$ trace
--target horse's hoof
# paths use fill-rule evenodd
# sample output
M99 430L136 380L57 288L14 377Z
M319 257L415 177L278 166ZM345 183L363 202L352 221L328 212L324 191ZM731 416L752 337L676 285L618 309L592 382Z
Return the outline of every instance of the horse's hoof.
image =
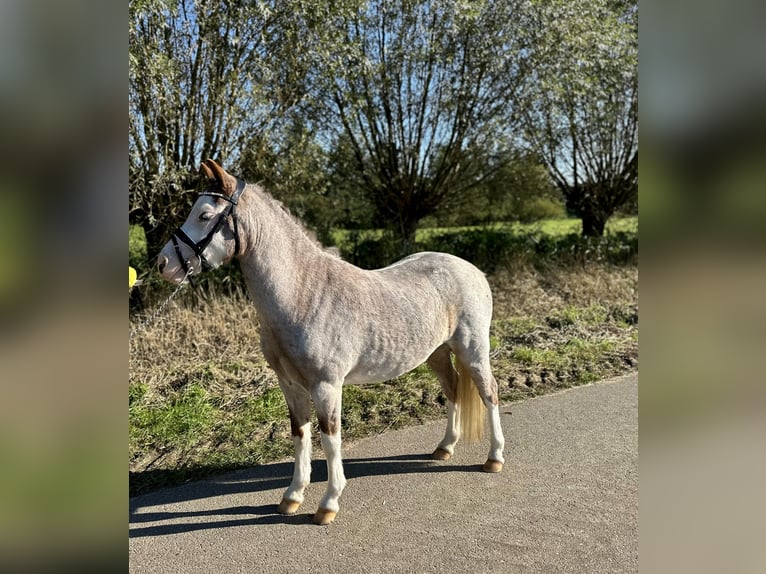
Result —
M319 508L313 517L314 524L321 525L327 525L331 523L335 518L337 514L335 511Z
M484 464L482 468L483 471L489 473L497 473L501 472L503 467L503 463L496 460L488 459Z
M298 509L301 503L286 499L282 499L278 507L278 511L280 514L291 515L295 513Z
M434 460L438 460L445 461L450 459L452 455L447 451L441 448L438 448L432 453L431 458Z

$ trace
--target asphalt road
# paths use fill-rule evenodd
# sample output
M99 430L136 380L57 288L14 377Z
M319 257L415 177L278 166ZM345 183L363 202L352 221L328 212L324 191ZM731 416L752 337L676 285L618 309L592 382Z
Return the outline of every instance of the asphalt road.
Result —
M310 519L327 484L324 460L315 460L305 503L294 517L278 515L275 509L292 475L292 461L269 464L130 499L129 543L130 573L208 573L387 572L467 572L609 573L638 572L638 374L626 376L503 407L502 423L506 439L506 463L502 474L481 473L489 444L458 445L454 458L446 462L432 462L427 456L442 437L444 422L408 428L344 445L344 463L348 484L341 498L341 510L333 524L323 527L313 525Z

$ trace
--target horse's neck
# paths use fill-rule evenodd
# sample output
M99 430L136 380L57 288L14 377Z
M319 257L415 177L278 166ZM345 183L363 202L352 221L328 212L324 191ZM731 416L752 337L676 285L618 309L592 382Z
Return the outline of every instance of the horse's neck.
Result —
M245 252L238 258L252 298L263 319L283 320L285 314L291 313L296 301L302 299L301 295L305 290L313 288L310 280L311 270L316 268L324 257L321 248L309 238L299 224L290 217L274 200L260 196L259 201L252 206L248 224L250 237Z

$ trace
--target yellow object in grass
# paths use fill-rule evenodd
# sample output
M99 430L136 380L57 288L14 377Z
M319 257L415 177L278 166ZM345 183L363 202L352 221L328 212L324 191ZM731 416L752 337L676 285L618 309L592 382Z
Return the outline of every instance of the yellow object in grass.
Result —
M136 282L137 278L137 273L135 269L129 266L129 290L133 287Z

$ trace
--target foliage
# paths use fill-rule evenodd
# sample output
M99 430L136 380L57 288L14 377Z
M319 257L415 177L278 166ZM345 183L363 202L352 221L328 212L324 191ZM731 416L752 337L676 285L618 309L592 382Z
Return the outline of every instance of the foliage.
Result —
M516 153L502 159L491 171L490 175L460 197L448 198L434 216L423 222L423 226L461 226L514 221L528 223L545 219L563 218L565 214L564 202L560 192L551 179L544 164L532 154Z
M519 220L526 223L547 219L553 219L565 216L565 209L561 202L550 198L542 197L534 198L520 205L517 211Z
M564 0L532 3L525 32L536 71L524 90L527 104L523 109L525 138L529 145L546 163L552 177L566 198L568 208L583 219L583 235L602 235L606 220L620 207L634 203L637 196L638 158L638 71L637 2L633 1L592 0L574 3Z
M147 256L147 249L145 233L142 227L137 225L129 225L129 265L136 269L139 274L146 272L149 268L149 264Z
M579 222L575 220L556 220L542 224L522 226L499 225L423 230L418 234L415 244L416 251L440 251L453 254L470 261L486 272L492 272L502 267L523 263L537 266L584 265L590 262L599 262L621 265L636 264L638 254L638 240L637 227L628 226L620 228L620 222L616 221L615 229L600 237L583 237L579 231ZM395 261L398 257L394 242L386 234L347 234L339 244L341 255L348 260L364 268L378 268ZM628 219L635 224L636 218Z
M494 173L487 183L490 215L496 221L519 221L525 223L546 219L563 218L565 214L561 195L551 179L543 163L535 156L528 154L517 156Z
M369 226L374 218L363 215L369 209L354 186L350 185L346 175L340 175L338 170L343 170L343 150L338 148L328 151L319 145L310 128L304 121L296 118L281 132L281 143L279 149L272 148L268 142L259 140L248 147L243 156L241 176L249 181L259 181L295 215L317 234L321 241L328 241L332 228L340 226L356 226L360 220Z
M552 217L565 199L568 212L583 217L582 233L599 235L607 218L619 209L629 212L636 203L637 127L637 16L635 1L589 0L581 2L522 0L467 2L452 0L365 1L271 0L243 3L214 0L130 0L129 5L129 156L130 222L144 227L149 252L155 254L192 205L200 160L217 157L229 170L251 181L262 181L295 213L327 240L335 226L352 229L386 226L397 253L413 250L416 231L425 217L440 225L461 225Z
M379 219L394 231L394 237L411 243L420 220L436 211L447 199L458 197L487 176L490 158L503 153L504 135L512 128L511 107L514 85L524 68L519 64L523 53L515 41L515 2L487 3L438 2L421 0L400 3L366 2L338 14L331 31L315 35L318 60L314 81L317 108L325 132L353 153L353 180L374 206Z
M189 210L193 197L184 192L197 184L196 169L202 159L209 157L222 159L228 167L234 167L242 151L255 134L263 134L277 122L279 111L291 107L292 95L275 88L272 44L279 42L279 20L274 19L268 3L239 3L216 0L134 0L129 3L129 142L130 212L131 222L141 224L147 232L150 250L156 251L178 221L172 220Z

